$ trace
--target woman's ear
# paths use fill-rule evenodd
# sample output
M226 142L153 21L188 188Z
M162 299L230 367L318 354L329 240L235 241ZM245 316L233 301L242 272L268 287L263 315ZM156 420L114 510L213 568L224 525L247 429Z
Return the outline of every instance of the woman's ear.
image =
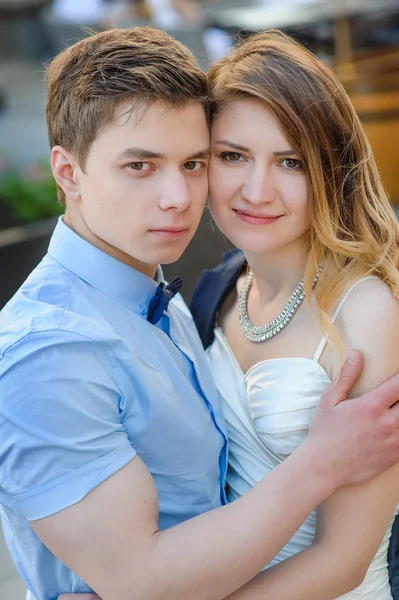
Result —
M57 145L51 149L51 166L54 178L57 184L63 191L66 198L75 201L80 199L80 192L78 180L76 176L76 172L78 165L76 160L71 153L61 146Z

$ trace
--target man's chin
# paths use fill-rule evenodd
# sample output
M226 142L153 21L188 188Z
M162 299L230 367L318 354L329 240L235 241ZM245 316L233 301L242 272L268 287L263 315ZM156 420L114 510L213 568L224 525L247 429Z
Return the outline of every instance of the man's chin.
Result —
M158 259L153 262L159 264L165 264L163 265L171 264L179 260L182 256L186 250L193 236L191 235L185 237L184 241L182 240L178 243L173 243L165 245L156 252L154 254L153 258Z
M159 254L159 260L155 262L157 262L157 264L161 264L165 265L172 264L178 261L181 257L185 251L188 245L187 243L183 248L175 249L171 249L166 252L163 252Z

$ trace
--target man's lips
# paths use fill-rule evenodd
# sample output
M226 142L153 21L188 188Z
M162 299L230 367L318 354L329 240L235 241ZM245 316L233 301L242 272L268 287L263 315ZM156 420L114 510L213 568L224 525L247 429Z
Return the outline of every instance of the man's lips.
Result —
M184 236L188 232L190 228L186 226L170 226L160 229L153 229L149 232L153 234L157 237L166 240L176 240Z
M237 215L239 219L243 221L250 224L261 225L265 225L273 223L277 221L282 215L277 215L261 213L255 213L251 211L246 211L248 210L243 211L238 209L233 209Z
M150 230L153 232L181 232L186 231L190 228L187 226L168 226L170 227L166 227Z

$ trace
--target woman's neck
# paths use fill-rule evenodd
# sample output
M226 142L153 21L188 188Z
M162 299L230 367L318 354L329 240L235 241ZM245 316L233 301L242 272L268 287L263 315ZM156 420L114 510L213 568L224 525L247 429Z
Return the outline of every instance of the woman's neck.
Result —
M277 252L260 255L256 255L252 253L245 253L248 264L254 275L253 287L257 290L257 297L262 305L271 302L279 296L289 297L303 277L308 256L308 249L304 244L298 245L291 246Z

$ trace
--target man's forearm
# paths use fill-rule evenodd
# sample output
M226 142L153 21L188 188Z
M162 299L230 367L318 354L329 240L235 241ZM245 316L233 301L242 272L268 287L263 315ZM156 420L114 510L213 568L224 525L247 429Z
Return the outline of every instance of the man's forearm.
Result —
M239 588L251 579L273 558L292 536L310 512L333 491L330 481L315 469L316 463L314 450L304 444L301 448L247 494L228 506L203 515L157 534L155 551L151 554L151 566L149 570L153 576L150 587L142 597L147 600L160 599L220 600ZM159 590L154 588L154 582L159 582ZM133 594L130 598L142 598Z

